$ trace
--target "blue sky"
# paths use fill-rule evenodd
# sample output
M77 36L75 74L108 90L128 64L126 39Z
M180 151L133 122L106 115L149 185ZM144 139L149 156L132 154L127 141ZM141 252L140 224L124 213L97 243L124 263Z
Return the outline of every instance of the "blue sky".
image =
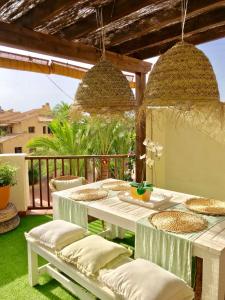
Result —
M20 111L23 111L38 107L47 102L49 102L52 107L61 101L72 103L79 81L79 80L57 75L50 75L50 80L47 75L43 74L12 70L0 68L0 106L4 109L12 109ZM225 38L202 44L198 46L209 58L213 66L218 82L221 100L225 100ZM64 93L54 85L56 84L66 93ZM0 50L9 50L4 47L0 46ZM85 67L88 65L80 64ZM23 53L22 51L18 51L18 53ZM55 84L51 81L55 81Z

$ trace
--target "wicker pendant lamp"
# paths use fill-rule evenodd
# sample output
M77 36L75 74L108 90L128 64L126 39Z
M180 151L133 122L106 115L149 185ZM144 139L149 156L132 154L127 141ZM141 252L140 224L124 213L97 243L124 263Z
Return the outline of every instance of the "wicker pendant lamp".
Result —
M152 107L177 107L186 110L188 110L195 106L199 106L211 104L219 105L219 95L217 81L211 64L205 54L201 50L197 49L194 45L184 42L184 28L187 10L188 0L181 0L182 23L181 40L165 53L161 55L150 74L146 88L144 98L144 105Z
M112 63L104 59L103 59L90 69L85 75L77 90L75 97L75 102L73 106L73 109L87 112L102 113L122 112L131 110L135 108L135 101L133 93L130 88L129 83L127 79L120 70L115 67Z
M110 61L106 60L105 50L103 18L102 13L102 9L96 11L97 15L97 21L99 21L99 27L101 27L101 38L100 43L102 47L102 56L99 62L88 71L85 75L77 90L75 97L74 103L72 107L72 115L78 111L101 114L104 113L113 113L130 111L135 109L135 99L132 91L130 87L127 79L123 73L113 65Z
M180 42L175 45L159 58L152 71L149 77L145 92L144 103L146 106L175 107L192 107L192 106L219 102L219 95L217 81L212 67L208 59L202 51L198 49L193 45L185 42Z

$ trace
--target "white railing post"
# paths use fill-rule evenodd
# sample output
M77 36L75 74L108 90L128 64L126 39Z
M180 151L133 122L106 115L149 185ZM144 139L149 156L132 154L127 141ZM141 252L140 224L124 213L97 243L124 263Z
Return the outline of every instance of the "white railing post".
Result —
M17 180L17 184L11 188L10 198L10 202L14 203L16 207L19 212L26 212L27 210L28 205L29 201L29 190L28 169L28 163L25 159L26 155L25 153L17 154L10 153L8 154L1 154L0 157L0 163L8 163L16 167L17 168L17 172L16 176Z

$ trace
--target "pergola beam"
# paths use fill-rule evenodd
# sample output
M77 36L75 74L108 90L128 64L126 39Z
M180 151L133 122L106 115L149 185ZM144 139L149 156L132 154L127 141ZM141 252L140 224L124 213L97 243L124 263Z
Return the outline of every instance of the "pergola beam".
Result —
M87 68L83 68L65 63L60 62L52 60L41 59L33 57L6 52L0 51L0 68L14 69L14 70L34 72L38 73L47 74L55 74L73 78L78 79L82 79L88 70ZM131 89L136 87L135 81L130 81L129 79L134 77L128 74L128 79Z
M162 42L162 41L180 34L181 36L181 25L179 13L177 10L174 10L172 15L177 16L173 19L167 20L167 22L162 22L165 14L158 12L158 22L155 23L158 24L152 27L147 34L144 34L142 30L138 37L130 40L131 41L124 42L116 46L108 48L112 51L117 52L124 54L129 55L134 52L138 52L138 50L141 50L150 45ZM202 2L195 2L194 7L193 5L189 7L185 24L185 32L190 32L194 30L200 29L206 25L212 27L219 22L224 21L225 9L225 1L223 0L204 7ZM221 7L221 2L224 2L224 7ZM177 13L174 15L174 11Z
M173 25L165 27L160 30L150 33L141 38L133 40L117 47L118 49L113 48L113 51L118 51L122 54L129 55L149 47L149 46L153 47L159 45L163 42L169 40L167 39L172 39L176 40L181 38L181 28L177 24L173 24ZM215 28L225 21L225 6L222 8L218 8L212 11L208 12L187 20L185 24L184 33L185 31L186 36L190 36L202 31L202 30L207 31L207 29Z
M40 3L25 14L20 17L20 18L16 19L14 23L15 23L28 28L34 28L41 24L45 21L53 17L58 14L62 11L79 2L79 0L47 0L45 1Z
M85 63L94 64L98 62L100 58L101 54L99 50L92 46L90 46L80 43L75 43L71 42L51 36L30 30L18 25L4 23L0 21L0 44L5 46L12 47L24 50L36 52L43 54L62 58ZM140 60L122 55L107 51L106 56L112 63L120 69L126 71L134 73L137 72L141 72L145 73L149 72L151 68L151 64Z
M211 27L207 26L204 27L199 30L189 32L184 34L184 40L195 45L207 42L221 38L225 37L225 20L223 21L218 23ZM182 37L179 35L172 37L162 41L159 43L150 45L150 46L145 48L145 49L139 51L132 54L132 56L137 58L140 59L145 59L153 57L162 54L170 48L177 42L181 39L181 38Z
M123 17L132 13L157 1L158 0L121 0L119 1L111 2L106 5L102 6L102 10L103 20L104 26ZM97 29L96 13L94 12L86 17L81 19L74 24L71 25L62 30L55 35L59 34L68 40L72 40L80 38Z
M141 20L141 19L130 25L125 30L117 31L114 35L110 35L109 41L110 40L108 49L115 52L124 53L126 52L126 46L128 51L132 49L131 45L143 45L145 40L149 41L151 35L163 29L171 26L176 27L180 30L181 17L180 16L181 12L180 1L178 1L171 10L169 15L168 12L168 8L163 7L159 10L155 10L149 14L148 18ZM187 13L186 22L193 18L197 19L202 14L221 8L225 5L225 0L207 0L193 1L193 0L188 2L188 8Z
M136 112L136 152L135 150L136 158L136 180L137 182L141 182L145 180L146 174L143 172L146 172L145 163L140 158L140 156L146 153L146 149L143 143L145 139L146 135L146 116L144 112L143 111L143 115L140 120L140 118ZM137 105L140 106L142 105L144 96L144 92L146 84L146 75L142 73L136 73L135 75L136 87L135 92Z

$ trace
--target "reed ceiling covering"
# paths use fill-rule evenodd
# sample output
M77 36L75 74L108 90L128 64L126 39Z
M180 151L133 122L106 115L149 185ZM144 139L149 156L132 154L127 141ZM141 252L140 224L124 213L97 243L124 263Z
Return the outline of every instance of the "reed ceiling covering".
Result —
M180 23L181 19L181 9L180 0L82 0L0 0L0 21L12 25L7 27L0 24L0 44L19 46L24 49L34 48L33 42L29 42L29 38L22 44L21 39L17 38L16 26L30 30L30 34L26 32L27 36L34 38L42 42L35 49L45 47L45 54L47 50L52 54L56 53L60 50L50 46L46 49L47 45L40 36L31 34L33 31L44 34L45 36L52 36L65 43L65 41L78 42L86 45L90 45L98 48L100 31L97 27L95 8L101 6L103 9L103 16L105 32L105 42L107 50L143 60L163 53L180 40L181 27ZM185 41L194 44L205 42L225 36L225 0L189 0L184 36ZM20 30L20 34L26 34Z

